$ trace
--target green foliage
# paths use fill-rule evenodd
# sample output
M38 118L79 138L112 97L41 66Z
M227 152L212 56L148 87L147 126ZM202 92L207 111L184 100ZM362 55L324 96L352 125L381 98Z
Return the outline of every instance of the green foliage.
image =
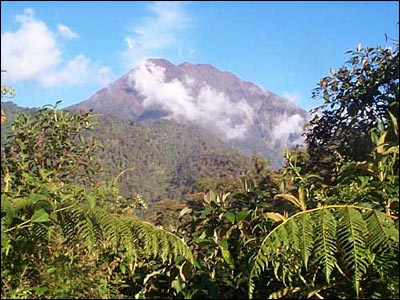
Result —
M255 252L259 239L273 227L274 221L267 216L267 212L274 211L273 200L268 195L277 191L276 183L265 170L267 165L254 157L254 168L229 192L216 194L210 190L205 194L203 200L196 206L184 208L180 214L181 218L191 216L180 228L179 232L185 236L193 250L195 258L195 272L189 281L187 290L192 297L218 298L222 299L245 298L250 267L249 263Z
M298 287L303 291L309 293L324 286L325 292L338 287L337 283L343 280L351 282L356 298L360 297L362 283L372 279L376 276L382 280L386 280L376 271L379 267L390 269L395 261L385 260L384 258L395 255L398 250L398 230L393 219L384 213L358 206L340 205L332 205L313 209L297 213L274 228L263 240L253 265L250 278L250 296L252 296L254 288L253 278L272 267L276 276L290 288ZM387 265L381 266L382 261Z
M83 138L89 142L93 138L103 146L95 152L95 160L102 166L102 172L96 171L95 179L109 182L118 176L118 184L121 196L131 202L140 198L152 207L160 201L170 199L176 200L182 203L195 192L203 192L206 188L222 186L231 181L250 166L250 160L231 148L215 137L204 130L189 125L179 124L166 120L135 122L127 122L108 116L92 116L97 125L83 133ZM2 128L2 145L6 144L10 124L19 111L32 115L36 110L29 110L18 107L10 102L1 102L9 121ZM150 217L152 210L136 211L138 215ZM125 202L126 209L129 210L129 204ZM120 176L126 169L130 171ZM75 114L83 114L81 110Z
M259 248L250 277L250 297L255 290L254 278L258 278L262 272L274 272L275 276L286 285L279 291L270 290L270 297L291 296L345 297L369 298L380 297L396 298L399 294L396 290L398 275L397 261L398 251L398 200L399 196L398 181L398 145L385 141L388 131L379 126L371 130L371 142L375 145L368 161L358 162L342 160L337 162L337 166L340 170L337 183L331 186L321 184L321 177L310 174L303 175L297 161L298 153L288 154L288 166L283 174L292 178L291 186L298 187L289 189L297 194L279 194L275 196L293 204L300 212L287 219L281 218L282 223L268 233ZM371 286L372 281L380 286L379 290ZM352 289L354 293L347 293Z
M97 157L104 169L103 180L115 177L124 169L133 169L120 177L119 184L122 195L126 198L135 199L139 194L151 207L163 200L172 199L180 201L197 192L202 192L208 183L224 182L229 180L245 169L250 165L248 159L229 147L206 131L189 125L179 124L166 120L132 122L122 121L109 116L102 116L97 119L99 123L89 136L98 138L103 147L98 153ZM136 212L141 215L149 217L152 210Z
M185 243L173 234L138 219L114 214L98 205L120 196L115 182L98 187L93 177L99 169L94 155L98 145L93 139L88 144L81 132L92 128L93 115L89 112L74 115L58 110L55 105L52 109L45 107L30 117L21 113L10 125L11 133L2 153L2 186L1 209L2 213L1 226L2 248L2 297L35 298L67 298L80 296L94 298L112 297L118 295L120 286L134 274L136 266L143 260L151 259L174 264L176 259L192 262L192 255ZM65 277L57 275L60 270ZM89 256L87 262L83 256ZM100 267L100 272L93 271ZM116 280L119 284L114 286ZM120 259L115 261L116 256Z
M45 183L56 179L65 183L79 182L84 184L88 183L89 176L98 171L98 166L94 158L94 154L99 144L94 140L86 142L81 132L92 128L93 124L90 120L94 117L89 113L73 115L61 110L59 111L45 107L32 117L20 113L10 126L12 132L8 137L9 141L4 150L2 161L2 177L16 174L6 182L5 191L13 190L20 186L30 191L34 188L28 184L35 178L41 178Z
M321 80L314 96L324 96L325 104L320 107L321 113L310 122L310 130L307 134L308 150L294 149L287 151L285 168L274 172L268 170L269 163L256 157L252 158L253 167L244 173L240 171L248 164L233 152L225 151L220 142L191 127L178 127L167 121L128 124L109 118L98 118L89 111L73 114L57 109L57 105L8 118L10 106L6 106L8 137L2 148L1 243L2 298L156 298L244 298L248 295L255 298L398 298L399 285L398 252L399 241L398 218L399 205L398 46L395 50L376 48L357 49L347 66ZM136 209L149 203L152 224L138 218ZM101 122L101 129L91 134L95 120ZM107 167L109 174L102 173L98 160ZM192 194L185 207L181 197ZM95 136L104 142L104 148L100 148ZM208 189L206 193L197 193L202 189Z
M313 97L317 99L323 99L324 103L312 111L314 117L309 123L306 139L310 156L310 160L307 165L315 172L321 172L325 178L329 179L334 176L335 156L333 152L337 151L346 159L358 161L366 160L373 146L368 136L368 132L380 123L384 124L384 128L390 131L392 118L398 122L399 116L399 62L398 41L391 48L371 47L358 48L354 51L349 51L351 57L349 61L337 71L330 70L331 76L322 78L318 86L313 92ZM398 141L398 136L390 134L388 137L390 141Z
M307 134L308 148L306 152L299 150L287 152L287 164L282 173L281 193L274 196L277 200L287 201L292 207L284 207L290 217L266 213L280 223L265 236L258 249L249 280L249 296L261 297L267 295L271 298L287 297L298 298L398 298L398 236L399 178L398 159L399 155L398 106L398 44L395 51L365 48L354 52L349 68L344 67L330 77L322 79L314 95L323 95L326 103L317 109L321 111L310 123L311 128ZM270 273L285 285L282 289L271 281ZM269 287L262 293L262 287Z

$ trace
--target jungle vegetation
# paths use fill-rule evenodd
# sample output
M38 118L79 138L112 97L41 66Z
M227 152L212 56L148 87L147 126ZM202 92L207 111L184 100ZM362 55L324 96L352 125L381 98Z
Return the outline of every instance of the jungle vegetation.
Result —
M147 203L139 197L128 198L120 192L118 176L107 180L98 175L102 168L98 153L102 152L99 140L87 133L95 130L97 116L88 111L74 114L48 105L29 115L20 113L11 121L2 116L2 121L9 122L10 132L1 154L1 297L29 299L86 298L118 299L139 298L163 299L204 298L234 299L261 298L399 299L398 239L399 187L399 63L398 42L392 48L360 47L349 53L350 59L340 69L321 79L313 94L316 99L324 99L323 104L314 110L314 114L306 129L306 149L288 149L285 153L286 165L278 171L268 170L269 163L257 157L252 157L252 166L232 180L216 185L203 183L204 193L196 193L186 201L177 202L170 199L148 208L153 210L154 216L147 221L138 216L137 209ZM10 94L9 88L2 86L2 98Z

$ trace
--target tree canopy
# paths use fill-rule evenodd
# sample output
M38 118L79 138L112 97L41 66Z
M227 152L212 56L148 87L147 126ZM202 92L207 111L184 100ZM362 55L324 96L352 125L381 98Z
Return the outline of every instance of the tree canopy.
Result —
M310 156L309 167L315 170L323 170L325 175L333 173L336 159L335 152L351 160L361 161L366 160L374 146L369 137L369 131L380 123L389 131L387 139L391 141L397 141L398 137L395 133L393 126L398 123L399 115L399 45L396 41L392 47L383 48L379 46L374 48L358 46L355 51L347 51L352 56L338 71L330 70L331 76L322 78L313 93L313 98L324 100L323 104L312 111L313 119L309 122L306 135L306 141Z

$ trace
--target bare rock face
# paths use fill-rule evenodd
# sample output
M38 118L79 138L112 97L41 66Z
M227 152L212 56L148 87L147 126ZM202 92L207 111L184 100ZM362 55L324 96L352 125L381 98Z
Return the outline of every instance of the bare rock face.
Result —
M257 154L270 161L272 167L280 167L283 161L283 152L285 148L292 147L302 143L301 133L307 117L306 111L287 100L250 82L241 79L232 73L219 70L210 64L191 64L187 62L175 65L164 59L148 59L108 86L100 90L88 99L69 108L72 109L92 109L96 112L107 115L111 115L124 120L131 120L168 119L180 123L189 123L207 129L225 142L247 155Z

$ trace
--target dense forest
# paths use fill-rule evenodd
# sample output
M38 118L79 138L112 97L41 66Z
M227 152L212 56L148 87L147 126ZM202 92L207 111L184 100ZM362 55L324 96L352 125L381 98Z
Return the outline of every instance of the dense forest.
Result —
M149 298L154 299L211 298L228 299L264 298L399 299L398 243L399 185L399 44L395 41L393 48L363 47L349 52L350 58L340 69L321 79L313 93L314 99L323 99L323 104L312 112L313 117L305 129L307 149L288 149L285 154L285 167L272 172L267 161L253 157L250 165L236 154L222 151L218 141L202 145L202 133L190 128L174 129L174 125L166 121L159 121L152 125L119 123L111 118L100 118L89 111L74 113L58 109L56 105L43 107L30 114L19 113L10 121L7 110L2 118L2 126L7 124L9 132L1 154L1 262L2 298L48 299L61 298ZM143 167L150 160L155 172L161 174L171 169L181 170L163 177L169 179L160 184ZM129 187L120 186L120 177L128 175L133 187L147 186L133 195L126 195ZM136 141L142 145L141 151L116 153L114 145L122 143L127 148ZM138 209L147 205L154 215L146 221L140 216ZM139 196L154 197L152 190L156 185L162 198L147 201ZM109 128L109 136L95 136L100 125ZM13 91L2 85L2 98L12 96ZM111 172L111 178L98 175L114 165L118 166ZM130 131L129 139L119 139L117 131ZM181 180L195 187L191 190L182 190ZM198 163L197 158L212 163L212 167ZM124 172L129 163L135 162L135 169ZM194 140L177 139L186 134ZM173 140L164 140L177 132ZM187 149L183 154L177 149Z
M183 199L192 193L201 191L208 182L215 182L226 180L246 170L250 165L250 159L239 153L203 129L166 120L157 120L141 122L130 122L122 121L112 117L104 116L99 120L99 125L93 131L93 136L97 138L103 147L99 154L99 161L105 170L110 170L109 174L114 177L124 170L132 167L132 171L125 173L120 183L122 193L135 192L140 194L150 201L158 201L162 199Z
M146 202L148 207L152 207L161 201L170 200L180 203L193 198L193 195L209 188L216 189L220 186L232 181L252 165L250 159L230 147L204 129L187 124L178 124L169 120L126 121L110 116L97 115L92 119L95 124L93 130L83 133L86 139L94 138L101 144L94 156L102 168L96 172L97 179L105 181L118 177L119 188L124 198L133 199L140 197ZM19 111L30 115L34 114L38 109L25 109L10 102L2 102L2 107L11 123ZM10 130L9 124L5 124L2 133L2 146L6 143ZM151 214L151 210L141 210L136 212L143 216Z

